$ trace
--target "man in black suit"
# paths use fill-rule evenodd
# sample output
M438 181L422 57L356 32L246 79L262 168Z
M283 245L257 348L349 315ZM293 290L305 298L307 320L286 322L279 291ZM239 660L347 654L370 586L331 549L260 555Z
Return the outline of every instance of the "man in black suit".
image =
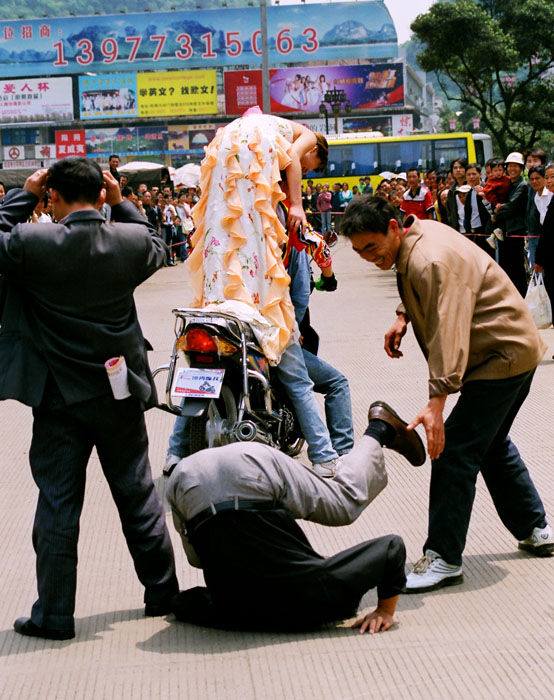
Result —
M115 502L138 577L145 588L145 615L167 614L172 597L178 591L172 547L165 522L164 513L152 481L143 411L158 402L147 360L147 343L140 328L133 297L134 289L162 265L167 252L164 244L131 203L122 201L117 180L91 160L82 157L61 159L48 170L39 170L27 179L23 190L12 190L0 204L0 272L4 277L0 335L0 399L15 399L32 407L34 420L29 462L39 493L32 538L37 557L38 598L29 617L17 619L13 627L23 635L64 640L75 636L74 615L79 522L84 496L86 469L91 451L95 447ZM115 400L104 365L108 359L123 356L127 364L128 398ZM23 224L48 188L57 224ZM105 201L110 205L115 223L107 223L98 211Z

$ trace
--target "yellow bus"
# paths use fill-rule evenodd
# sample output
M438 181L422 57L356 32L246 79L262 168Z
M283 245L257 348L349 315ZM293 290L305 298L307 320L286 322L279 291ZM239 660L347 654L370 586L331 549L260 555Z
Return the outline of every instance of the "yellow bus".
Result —
M398 137L384 137L380 132L352 133L328 136L329 150L329 161L324 175L311 171L305 176L304 183L308 179L314 179L314 184L327 182L332 186L336 182L347 182L350 188L358 183L361 177L370 176L374 189L382 179L379 174L386 171L397 174L404 172L411 167L417 167L421 173L431 169L448 170L451 162L454 158L465 157L469 163L478 162L482 165L493 155L491 137L487 135L462 132L456 132L445 134L422 134Z

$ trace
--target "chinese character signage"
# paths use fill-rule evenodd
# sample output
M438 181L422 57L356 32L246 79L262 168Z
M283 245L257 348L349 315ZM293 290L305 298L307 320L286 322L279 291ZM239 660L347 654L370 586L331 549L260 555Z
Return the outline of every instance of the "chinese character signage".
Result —
M60 130L55 132L56 158L59 159L70 156L86 156L85 134L85 130Z
M394 136L403 136L410 135L413 131L413 114L406 114L402 115L392 115L392 131Z
M194 71L180 71L153 73L138 73L137 78L138 102L138 113L139 117L175 116L202 114L217 114L217 99L216 70L196 70Z
M274 69L270 71L271 112L317 112L328 91L335 89L344 90L347 100L353 109L370 109L404 105L403 63L382 63L350 66L317 66ZM224 76L226 107L226 114L239 114L254 104L260 104L262 91L262 75L260 70L246 70L244 71L225 71Z
M136 78L135 74L127 73L96 76L79 76L79 92L80 114L81 119L91 119L137 117L137 99Z
M199 68L213 68L226 65L261 65L261 36L259 7L248 7L210 10L188 9L181 11L104 16L49 18L0 22L0 77L31 75L114 72ZM275 63L299 63L358 58L382 59L397 56L397 37L393 22L383 0L371 0L363 2L334 2L332 8L327 4L270 5L267 9L269 61Z
M65 121L73 120L72 78L35 78L0 81L0 122L4 124L28 122Z

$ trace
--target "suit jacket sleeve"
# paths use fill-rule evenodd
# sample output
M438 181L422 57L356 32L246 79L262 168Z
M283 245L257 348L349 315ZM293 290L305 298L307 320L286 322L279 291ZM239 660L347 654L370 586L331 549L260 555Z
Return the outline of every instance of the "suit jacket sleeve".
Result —
M19 189L12 189L3 199L0 205L0 273L12 272L21 264L23 257L23 251L16 226L20 223L26 222L38 202L38 198L31 192Z
M510 219L521 218L523 224L527 205L527 198L528 192L526 182L522 179L511 189L508 200L500 210L495 213L495 219L497 223L503 223Z

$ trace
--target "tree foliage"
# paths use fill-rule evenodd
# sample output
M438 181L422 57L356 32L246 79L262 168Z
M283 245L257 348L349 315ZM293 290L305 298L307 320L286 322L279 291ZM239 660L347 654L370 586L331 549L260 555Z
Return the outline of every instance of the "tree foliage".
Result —
M551 140L554 129L554 3L548 0L456 0L452 2L436 2L426 14L418 16L410 27L425 48L417 57L424 71L435 71L440 84L448 99L457 101L478 115L495 140L503 154L534 145L548 134ZM452 84L456 91L453 95Z

